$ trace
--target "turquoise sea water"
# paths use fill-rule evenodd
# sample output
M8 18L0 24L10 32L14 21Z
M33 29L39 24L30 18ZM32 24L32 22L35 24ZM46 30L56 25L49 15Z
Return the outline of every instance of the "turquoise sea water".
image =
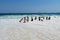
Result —
M60 16L60 13L0 13L0 19L16 19L27 16L57 16L55 15Z

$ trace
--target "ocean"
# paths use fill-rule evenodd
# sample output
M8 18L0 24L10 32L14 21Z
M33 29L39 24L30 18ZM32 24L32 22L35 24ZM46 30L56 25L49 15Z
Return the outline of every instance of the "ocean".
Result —
M0 19L3 18L3 19L6 18L13 18L11 19L16 18L18 18L26 16L37 16L35 15L40 16L55 16L55 15L59 16L60 14L60 13L0 13Z
M60 13L0 13L0 15L60 15Z
M60 40L60 13L0 13L0 40ZM29 19L29 22L23 23L23 20L22 22L18 22L22 19L21 18L27 17L28 15ZM44 21L39 21L38 17L44 17L45 19L42 20ZM47 17L48 17L52 18L50 20L46 20L46 16ZM31 17L33 17L33 21L31 21ZM35 17L37 17L37 20L34 20ZM42 19L43 18L41 18L41 19Z

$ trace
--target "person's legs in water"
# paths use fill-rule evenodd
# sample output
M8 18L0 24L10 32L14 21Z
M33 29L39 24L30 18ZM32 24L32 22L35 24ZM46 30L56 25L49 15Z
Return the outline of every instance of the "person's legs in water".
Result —
M37 19L36 15L35 17L35 21Z
M22 19L18 21L20 22L24 19L22 18Z
M52 18L50 17L46 17L46 20L50 20Z
M27 15L27 23L29 21L29 17Z
M31 21L33 21L33 17L31 17Z
M24 17L24 22L22 23L26 23L26 17Z

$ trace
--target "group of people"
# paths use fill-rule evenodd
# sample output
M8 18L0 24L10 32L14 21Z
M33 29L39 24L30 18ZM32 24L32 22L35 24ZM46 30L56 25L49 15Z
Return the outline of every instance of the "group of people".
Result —
M40 17L35 17L37 16L33 17L35 18L31 17L31 20L29 20L29 19L28 15L27 17L24 17L18 21L21 22L22 22L23 19L23 23L25 23L31 21L37 20L38 18L39 21L43 21L43 19L50 20L52 18L50 17L42 17L44 16Z

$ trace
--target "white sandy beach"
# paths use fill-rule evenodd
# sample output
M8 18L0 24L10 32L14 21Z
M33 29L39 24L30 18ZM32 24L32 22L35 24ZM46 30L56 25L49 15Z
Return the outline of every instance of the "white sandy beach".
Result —
M0 19L0 40L60 40L60 16L58 17L57 15L54 19L54 16L51 16L51 20L44 20L43 22L39 21L36 21L24 23L20 23L19 20L21 19Z

